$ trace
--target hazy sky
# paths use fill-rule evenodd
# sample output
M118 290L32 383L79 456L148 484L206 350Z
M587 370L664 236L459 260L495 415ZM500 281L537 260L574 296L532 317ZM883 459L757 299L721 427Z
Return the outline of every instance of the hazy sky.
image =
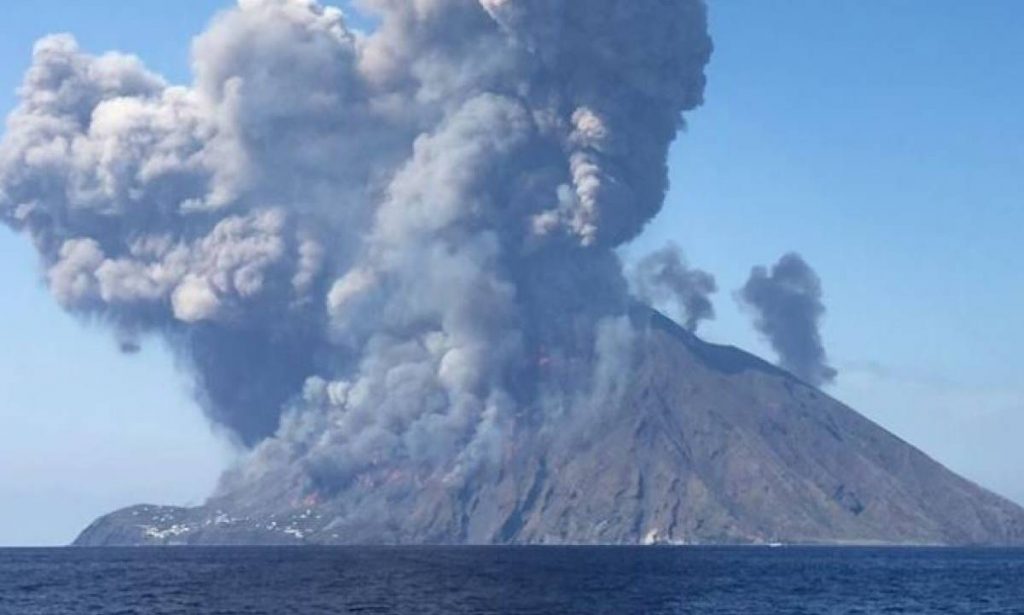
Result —
M626 255L640 255L670 239L682 244L692 264L715 272L722 289L715 298L719 319L702 327L703 336L772 356L732 298L753 265L774 262L784 251L799 250L822 277L828 311L823 332L831 360L841 373L830 392L964 475L1024 503L1024 371L1018 349L1024 347L1024 328L1018 323L1024 303L1024 114L1024 5L1014 0L967 3L952 0L903 2L718 0L711 2L711 30L716 42L705 106L694 114L672 157L672 189L664 212ZM0 345L0 544L65 544L96 515L133 502L197 503L207 494L233 451L209 430L166 352L152 341L139 356L122 356L108 333L80 325L59 310L40 284L40 271L26 240L0 228L0 274L5 283L0 305L4 344ZM90 51L117 49L134 53L172 81L188 81L188 43L223 1L99 0L79 2L9 0L0 29L0 107L8 111L35 38L50 32L69 31Z

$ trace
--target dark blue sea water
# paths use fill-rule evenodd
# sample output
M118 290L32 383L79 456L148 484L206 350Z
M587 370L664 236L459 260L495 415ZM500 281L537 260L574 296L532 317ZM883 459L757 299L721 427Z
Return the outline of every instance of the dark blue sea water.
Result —
M450 614L473 613L565 614L571 613L792 614L960 613L973 614L1024 614L1024 550L995 550L767 548L430 548L405 548L16 549L0 551L0 614L281 614L368 613Z

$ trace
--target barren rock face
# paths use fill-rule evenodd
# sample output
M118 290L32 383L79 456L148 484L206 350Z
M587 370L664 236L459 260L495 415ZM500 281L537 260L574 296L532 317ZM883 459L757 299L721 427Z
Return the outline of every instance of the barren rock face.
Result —
M379 472L330 494L305 494L286 484L268 482L261 492L224 496L196 509L136 506L98 519L77 538L76 545L173 544L417 543L530 544L759 543L1024 544L1024 510L945 469L919 451L808 384L739 349L705 343L654 311L637 309L633 321L639 331L624 388L609 405L556 431L525 419L507 439L501 471L454 488L438 482L422 483L385 463Z

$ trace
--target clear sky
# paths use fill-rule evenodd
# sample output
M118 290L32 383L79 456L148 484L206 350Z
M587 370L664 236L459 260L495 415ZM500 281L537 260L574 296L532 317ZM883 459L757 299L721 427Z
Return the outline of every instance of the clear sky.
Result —
M768 264L790 249L800 251L822 277L829 311L823 328L827 349L840 374L830 392L957 471L1024 503L1024 371L1019 349L1024 348L1024 251L1024 5L1014 0L967 3L954 0L894 0L890 2L712 0L711 29L716 45L705 106L694 113L671 158L672 189L664 212L625 256L641 254L670 239L682 244L693 264L716 273L721 289L715 300L719 318L702 329L703 336L772 356L731 297L754 264ZM122 356L109 335L63 314L42 287L37 263L26 240L0 228L0 324L0 544L62 544L99 513L132 503L198 503L211 489L220 470L235 453L206 425L166 350L151 341L140 355ZM0 107L8 111L35 38L50 32L72 31L85 49L130 51L174 82L188 82L188 44L223 1L103 0L84 2L8 0L0 30Z

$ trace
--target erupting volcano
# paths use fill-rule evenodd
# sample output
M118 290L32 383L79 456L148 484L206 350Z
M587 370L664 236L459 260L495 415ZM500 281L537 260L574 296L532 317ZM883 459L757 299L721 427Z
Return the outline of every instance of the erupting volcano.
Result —
M81 535L78 544L819 542L1004 543L1024 541L1024 511L951 473L813 387L835 379L816 326L824 310L818 276L794 253L768 269L756 268L741 295L780 357L780 369L733 348L706 344L692 333L712 312L713 276L687 266L674 248L650 255L628 277L615 250L636 237L661 208L667 187L667 152L690 111L701 105L711 46L704 4L697 0L366 0L360 4L376 23L371 33L350 29L342 12L309 0L241 0L194 40L192 84L172 86L130 55L89 55L67 34L40 40L0 147L0 220L33 239L55 299L70 312L109 327L127 353L155 335L165 339L194 379L197 399L211 421L248 451L202 508L136 507L100 519ZM642 304L674 301L683 328Z

